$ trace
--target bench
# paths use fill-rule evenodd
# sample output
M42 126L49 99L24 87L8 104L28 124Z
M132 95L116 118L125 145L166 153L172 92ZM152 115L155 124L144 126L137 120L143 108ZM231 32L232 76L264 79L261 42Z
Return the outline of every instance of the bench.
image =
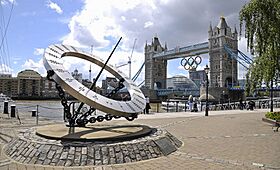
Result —
M278 120L274 120L266 118L262 118L263 121L269 123L273 125L272 129L273 129L274 132L278 132L278 130L280 126L280 121ZM275 126L275 130L274 128Z

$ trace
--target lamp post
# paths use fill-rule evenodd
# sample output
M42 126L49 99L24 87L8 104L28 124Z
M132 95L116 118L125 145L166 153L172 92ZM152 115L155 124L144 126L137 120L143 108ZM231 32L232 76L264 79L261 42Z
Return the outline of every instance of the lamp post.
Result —
M208 89L209 83L208 78L209 68L207 64L205 68L204 69L204 70L206 74L206 103L205 116L208 116L208 108L209 110L208 101Z

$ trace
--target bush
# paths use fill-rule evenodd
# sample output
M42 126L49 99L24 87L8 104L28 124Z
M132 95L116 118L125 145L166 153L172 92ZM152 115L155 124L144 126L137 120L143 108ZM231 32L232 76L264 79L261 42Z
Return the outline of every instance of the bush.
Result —
M280 112L267 112L265 115L265 117L271 119L276 120L280 120Z

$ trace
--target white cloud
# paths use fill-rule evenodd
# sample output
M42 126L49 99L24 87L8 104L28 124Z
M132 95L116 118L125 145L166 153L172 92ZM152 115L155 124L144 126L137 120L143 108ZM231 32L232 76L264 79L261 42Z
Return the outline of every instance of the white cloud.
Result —
M0 67L0 73L3 74L8 74L12 73L13 70L8 66L4 64L1 64Z
M56 3L53 2L49 0L47 3L47 7L51 9L55 10L56 13L61 14L63 13L63 11L60 6Z
M181 65L180 65L176 68L180 70L185 70L185 68Z
M144 27L145 28L151 27L155 24L153 22L149 21L147 22L145 22Z
M84 5L81 10L75 13L68 23L69 33L60 39L65 44L69 44L89 50L92 44L94 48L93 53L106 59L114 45L120 37L123 37L121 44L117 49L110 62L118 64L127 62L127 57L130 55L134 39L137 38L136 48L133 55L134 65L132 71L137 72L144 60L144 48L145 42L152 39L156 33L160 39L162 46L166 41L169 49L179 46L184 46L207 41L208 37L207 30L211 21L213 26L218 24L221 11L226 11L225 16L229 26L238 25L238 13L244 2L239 1L223 2L222 1L218 4L206 1L196 1L188 0L180 1L158 0L117 0L104 0L101 2L97 0L84 0ZM203 69L208 60L209 55L202 55L203 62L198 69ZM125 73L128 73L128 65L121 68ZM182 68L176 70L182 73ZM205 11L199 13L196 11ZM148 45L152 42L148 41Z
M29 60L26 60L24 64L21 66L23 70L24 69L31 69L38 72L41 76L46 76L46 71L43 64L43 59L41 59L37 62L36 62L31 59L27 59Z
M32 53L35 55L43 55L44 53L44 49L42 48L35 48L35 51Z
M10 3L11 4L17 4L15 0L1 0L1 5L6 5Z
M154 0L144 0L146 1L138 0L131 1L127 0L121 0L117 1L113 0L105 0L101 2L96 0L84 0L84 6L81 11L77 12L72 18L68 25L71 32L62 38L63 43L72 44L82 47L93 45L96 47L105 48L112 45L110 41L123 37L122 43L124 48L128 48L131 44L134 38L139 37L143 27L149 27L153 26L154 22L152 18L154 12L153 9L156 9ZM142 44L146 41L145 37L142 37L140 43L141 41L141 50L142 48ZM87 36L81 36L79 35L87 33Z
M126 17L125 16L121 16L121 18L124 22L126 19Z

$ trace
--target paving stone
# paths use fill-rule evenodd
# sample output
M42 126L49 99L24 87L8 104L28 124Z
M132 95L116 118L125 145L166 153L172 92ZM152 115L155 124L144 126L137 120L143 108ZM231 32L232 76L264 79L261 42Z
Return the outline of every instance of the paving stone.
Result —
M74 163L70 160L68 160L66 161L64 166L69 167Z
M102 165L102 161L100 160L95 160L95 165L96 165L99 166L97 165Z
M125 155L124 162L126 163L130 163L131 161L130 157L126 156Z
M74 164L76 165L80 165L81 161L81 156L82 156L80 152L76 152L74 156Z
M29 163L30 164L35 164L36 160L37 162L37 157L32 157Z
M115 151L113 147L109 147L109 155L111 158L115 157Z
M121 150L120 146L118 145L117 145L113 148L115 148L115 152L120 152Z
M146 151L146 155L148 159L149 159L153 158L151 153Z
M51 162L51 160L49 159L45 159L43 163L43 165L49 165Z
M68 154L67 159L68 160L72 161L73 162L75 158L75 155L70 154L72 155Z
M75 153L75 147L71 146L69 150L69 154L74 155Z
M28 156L32 158L36 155L35 154L38 150L34 148Z
M57 163L60 157L60 154L56 153L53 158L52 161L53 163ZM69 157L68 156L68 158L69 158Z
M140 154L136 154L136 159L137 161L141 161L142 159L142 158Z
M94 165L94 158L88 158L87 161L87 165Z
M20 154L24 156L27 156L25 154L28 150L29 149L25 147L21 153Z
M86 155L88 151L87 152L87 147L82 147L82 154Z
M144 150L140 151L141 158L142 157L146 156L146 152Z
M48 160L49 159L52 159L54 155L56 152L52 150L50 150L47 155Z
M138 149L137 145L134 145L132 146L135 153L139 153L139 149Z
M58 147L58 150L57 148L56 153L62 153L63 152L63 148L62 147Z
M31 159L32 158L29 157L25 158L26 159L22 162L25 163L30 163Z
M80 147L76 147L75 150L77 152L81 152L82 150L82 148Z
M54 151L58 150L58 146L56 145L52 145L50 149Z
M81 158L81 166L82 166L86 165L87 161L87 155L82 155Z
M104 165L108 165L109 163L109 157L105 155L103 155L102 160L102 164Z
M43 164L43 160L37 159L36 164L40 164L39 165Z
M69 152L62 152L61 157L60 155L60 159L64 160L67 159L68 153Z
M59 160L57 164L59 166L64 166L66 162L65 160Z
M116 158L111 157L109 161L111 165L112 164L116 164Z
M89 147L87 148L88 154L87 154L90 158L94 158L94 148L93 147Z

